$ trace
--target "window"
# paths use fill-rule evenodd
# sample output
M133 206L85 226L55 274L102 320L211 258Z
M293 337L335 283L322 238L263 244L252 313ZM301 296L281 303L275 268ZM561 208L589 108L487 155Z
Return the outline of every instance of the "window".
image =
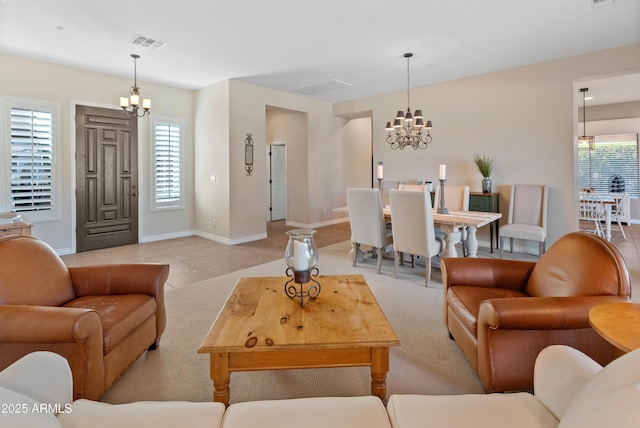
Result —
M0 190L3 199L0 203L0 211L11 211L25 215L30 221L39 221L56 218L56 200L57 188L56 155L58 148L57 128L58 108L55 104L22 101L9 99L5 104L5 113L7 128L3 133L9 141L7 154L8 158L3 160L0 171L6 171L3 175L10 178L2 181L6 183Z
M152 133L153 137L152 152L153 167L152 176L153 189L152 194L152 210L184 208L184 195L182 163L183 159L183 121L179 119L173 119L154 117L152 121Z
M596 136L592 151L587 143L578 143L578 181L579 187L586 187L593 188L598 192L607 193L623 188L632 197L639 197L639 170L638 147L638 134L620 134L618 135L608 135Z

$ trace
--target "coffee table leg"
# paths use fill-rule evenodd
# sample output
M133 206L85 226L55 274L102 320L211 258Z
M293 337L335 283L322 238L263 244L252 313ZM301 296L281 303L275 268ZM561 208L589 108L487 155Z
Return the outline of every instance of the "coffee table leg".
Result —
M388 346L383 348L372 348L372 356L371 375L372 379L371 386L371 391L372 395L377 396L381 399L383 403L386 403L387 397L387 390L386 379L389 368L389 350Z
M229 362L229 353L212 353L210 359L210 371L214 386L213 401L216 402L220 402L227 406L229 405L230 395L230 390L229 385L230 381Z

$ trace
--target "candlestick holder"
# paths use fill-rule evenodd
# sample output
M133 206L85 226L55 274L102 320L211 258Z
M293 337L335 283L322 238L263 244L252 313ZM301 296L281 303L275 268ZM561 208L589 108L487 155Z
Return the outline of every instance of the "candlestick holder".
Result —
M303 271L297 271L290 268L286 268L286 275L292 278L286 282L284 286L286 295L291 298L300 298L300 307L304 307L304 298L307 297L311 300L315 300L321 291L321 284L311 276L318 276L319 272L318 267L313 267L315 268ZM306 290L304 289L304 285L310 282L316 283L308 286ZM288 285L293 282L295 284Z
M445 185L446 179L439 179L440 183L440 197L439 206L437 210L438 215L439 214L449 214L448 210L445 206Z
M286 232L289 238L285 252L285 260L288 267L286 270L286 275L292 278L284 284L284 290L287 296L291 298L300 298L300 307L304 307L304 298L307 297L311 300L315 300L320 293L321 289L320 283L311 277L318 276L319 270L315 267L317 263L318 257L316 247L312 236L317 232L315 230L297 229ZM308 286L306 291L304 285L310 282L316 283Z

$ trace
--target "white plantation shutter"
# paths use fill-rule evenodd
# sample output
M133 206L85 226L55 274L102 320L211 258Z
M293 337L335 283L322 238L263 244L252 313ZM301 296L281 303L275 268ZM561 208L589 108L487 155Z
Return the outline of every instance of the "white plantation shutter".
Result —
M166 208L178 208L184 206L183 195L182 164L182 125L181 121L168 121L159 119L153 123L154 145L154 152L153 156L154 164L154 173L153 180L154 184L153 201L153 207L157 209Z
M54 179L53 162L53 116L51 111L11 107L10 112L10 139L11 143L10 156L10 188L11 210L17 213L51 211L53 210L53 183Z
M614 191L617 183L624 182L625 191L632 197L639 197L639 181L640 171L638 155L638 134L619 134L615 135L607 135L595 136L594 150L590 150L587 143L578 143L578 181L579 187L588 187L602 193L608 193Z

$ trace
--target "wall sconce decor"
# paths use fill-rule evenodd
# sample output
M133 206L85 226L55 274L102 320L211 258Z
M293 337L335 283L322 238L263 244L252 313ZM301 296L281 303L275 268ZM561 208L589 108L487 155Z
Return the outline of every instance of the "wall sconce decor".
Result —
M254 149L253 145L252 134L248 133L247 132L245 142L245 170L247 171L247 175L250 176L252 175L253 167L253 149Z

